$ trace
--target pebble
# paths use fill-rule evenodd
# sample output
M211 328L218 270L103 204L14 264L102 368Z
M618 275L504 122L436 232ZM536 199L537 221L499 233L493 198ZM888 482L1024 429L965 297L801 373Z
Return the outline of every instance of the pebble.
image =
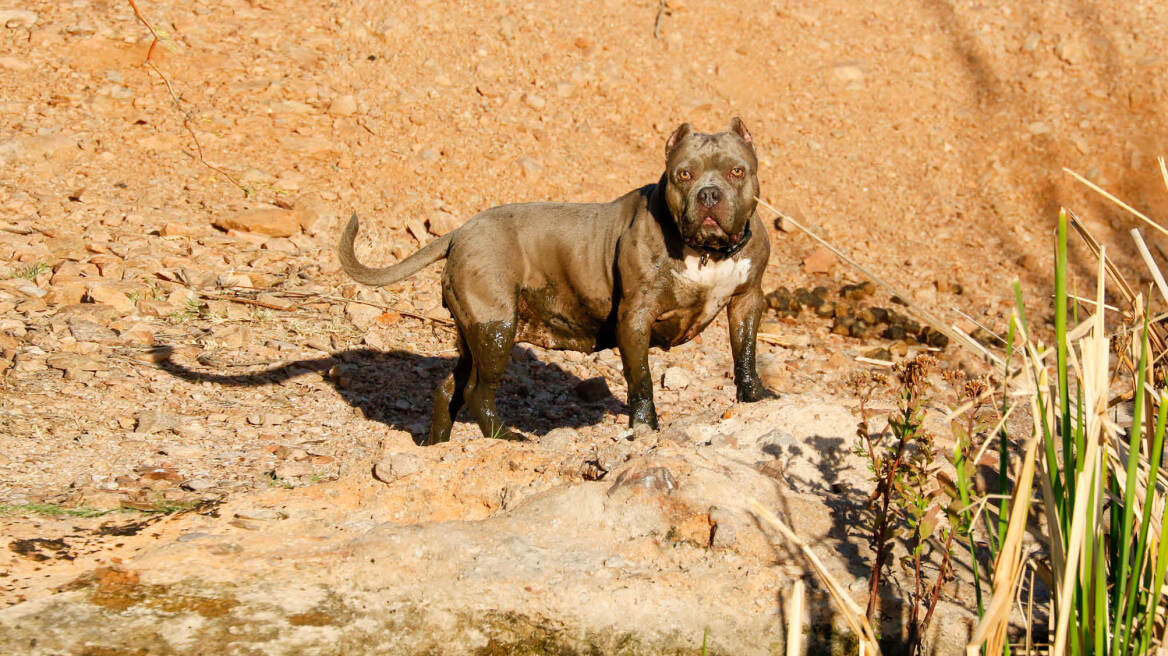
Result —
M347 318L356 326L363 329L367 328L373 325L382 312L381 309L362 303L350 302L345 305L344 311Z
M116 286L119 283L94 283L88 288L87 297L91 302L103 304L113 308L120 314L131 313L135 308L134 304L127 294Z
M415 454L400 452L386 455L374 465L374 475L377 480L388 483L403 477L411 475L421 471L425 463L423 459Z
M539 438L538 442L540 446L559 452L566 452L571 451L576 444L579 443L580 435L576 429L569 427L558 427Z
M72 318L68 323L69 330L74 339L80 342L86 342L111 343L118 341L118 335L112 330L89 320L77 318Z
M530 182L537 180L541 177L542 173L544 167L534 158L529 156L523 156L514 161L520 169L524 179Z
M45 359L45 364L52 368L67 371L76 370L93 372L102 370L104 368L102 364L91 358L75 353L64 352L51 355Z
M289 480L311 475L315 472L311 462L285 461L276 466L274 470L275 477L284 480Z
M632 468L621 473L607 492L607 496L614 497L630 495L636 492L651 492L665 494L670 493L678 488L677 480L667 468L660 466L654 466L645 468Z
M837 79L846 83L849 89L862 85L865 77L864 71L858 62L849 61L836 64L833 68L833 73Z
M275 237L289 237L300 232L301 228L300 214L294 211L278 207L265 207L248 210L230 215L217 217L212 221L213 225L224 230L232 230L248 233L253 233Z
M0 57L0 68L20 72L26 71L32 68L33 64L27 60L9 56Z
M803 260L803 264L804 272L808 274L829 273L836 263L836 256L828 249L824 247L818 247L810 252Z
M329 113L335 116L350 116L356 113L358 109L357 101L355 96L351 94L346 94L334 98L330 104L328 110Z
M607 381L602 377L594 377L580 382L575 386L574 391L581 400L587 403L594 403L611 396Z
M166 412L161 410L146 410L141 412L136 416L135 431L139 433L148 434L152 434L164 431L172 431L178 428L184 422L183 418Z
M672 390L678 390L683 389L689 386L691 382L691 374L680 366L671 366L666 369L662 378L662 385L665 389Z
M8 29L28 28L32 27L38 20L38 15L33 11L14 9L0 10L0 23L3 23Z
M238 519L265 521L282 520L288 517L287 513L273 509L267 508L249 508L235 512L234 517Z
M456 229L462 224L462 220L458 217L448 212L440 211L427 219L426 224L429 231L435 235L443 235Z

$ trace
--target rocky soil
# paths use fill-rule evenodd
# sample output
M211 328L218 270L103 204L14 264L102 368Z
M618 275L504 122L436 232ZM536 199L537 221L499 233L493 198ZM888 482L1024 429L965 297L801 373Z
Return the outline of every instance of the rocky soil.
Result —
M653 1L505 3L242 0L137 3L163 40L151 57L176 94L144 62L152 37L124 1L0 3L0 529L0 651L15 653L695 653L706 634L713 654L774 653L782 645L788 584L799 577L811 585L817 645L847 646L807 565L743 510L749 496L782 511L862 601L867 550L855 514L872 487L852 450L856 418L847 375L930 350L951 367L983 373L979 358L876 311L905 311L800 232L775 227L765 287L776 292L760 346L760 371L782 399L736 407L724 317L692 344L651 355L663 431L629 435L619 359L612 351L583 355L519 346L500 395L500 410L528 442L492 442L463 420L446 446L424 447L431 390L453 365L453 337L439 299L437 266L388 289L365 289L342 276L332 250L343 217L362 213L361 257L388 264L490 205L529 200L605 201L659 177L664 138L682 120L712 132L741 115L759 146L763 197L862 261L916 302L991 344L1012 302L1008 283L1021 279L1037 325L1043 323L1052 222L1059 206L1071 207L1126 271L1142 271L1127 231L1137 225L1065 176L1062 165L1086 175L1155 217L1168 209L1154 157L1165 152L1166 5L1136 2L1105 8L1075 3L884 2L726 3L684 0ZM966 634L970 591L958 581L945 590L938 653L954 653ZM1090 259L1077 250L1077 286L1090 288Z

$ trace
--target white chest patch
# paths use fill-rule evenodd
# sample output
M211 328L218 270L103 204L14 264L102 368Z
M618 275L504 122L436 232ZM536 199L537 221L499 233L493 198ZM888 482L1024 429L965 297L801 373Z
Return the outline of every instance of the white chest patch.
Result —
M713 318L713 315L723 308L734 291L748 279L751 268L751 260L747 258L738 260L728 259L707 262L703 266L699 255L685 255L685 269L673 272L678 279L696 287L700 287L705 296L705 301L696 325L703 325Z

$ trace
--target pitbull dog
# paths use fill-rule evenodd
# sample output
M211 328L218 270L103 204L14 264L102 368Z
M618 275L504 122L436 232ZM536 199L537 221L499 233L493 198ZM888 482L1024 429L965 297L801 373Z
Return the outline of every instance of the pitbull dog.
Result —
M459 409L468 404L484 436L515 439L496 412L495 394L516 340L547 348L588 352L615 347L620 351L627 386L631 426L658 427L647 355L651 345L667 349L695 338L723 308L727 308L738 401L753 402L772 395L761 382L756 369L756 330L765 304L760 282L770 253L769 240L756 209L757 161L751 134L739 118L733 118L728 132L697 134L687 122L675 130L665 143L666 169L660 180L605 204L525 203L490 208L396 264L379 270L360 264L353 250L359 222L355 213L343 231L338 250L342 267L356 282L388 286L441 259L448 259L442 278L443 301L457 325L459 358L453 372L435 389L430 444L447 441Z

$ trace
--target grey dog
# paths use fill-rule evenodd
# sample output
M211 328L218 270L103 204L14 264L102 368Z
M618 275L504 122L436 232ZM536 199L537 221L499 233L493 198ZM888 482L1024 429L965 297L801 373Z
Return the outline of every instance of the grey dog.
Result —
M738 401L752 402L773 395L762 383L756 369L756 333L764 303L761 281L771 246L756 208L757 160L752 137L741 120L735 117L726 133L697 134L687 122L675 130L666 142L666 169L658 182L635 190L609 203L523 203L490 208L395 265L378 269L360 264L352 250L359 224L355 213L343 231L338 250L343 269L358 283L388 286L443 258L447 260L442 279L442 297L457 326L459 358L453 372L435 389L430 444L446 441L459 409L468 404L484 436L517 438L504 426L495 405L496 391L516 340L547 348L587 352L618 347L627 384L631 426L658 427L648 357L650 345L667 349L695 338L723 308L727 308Z

